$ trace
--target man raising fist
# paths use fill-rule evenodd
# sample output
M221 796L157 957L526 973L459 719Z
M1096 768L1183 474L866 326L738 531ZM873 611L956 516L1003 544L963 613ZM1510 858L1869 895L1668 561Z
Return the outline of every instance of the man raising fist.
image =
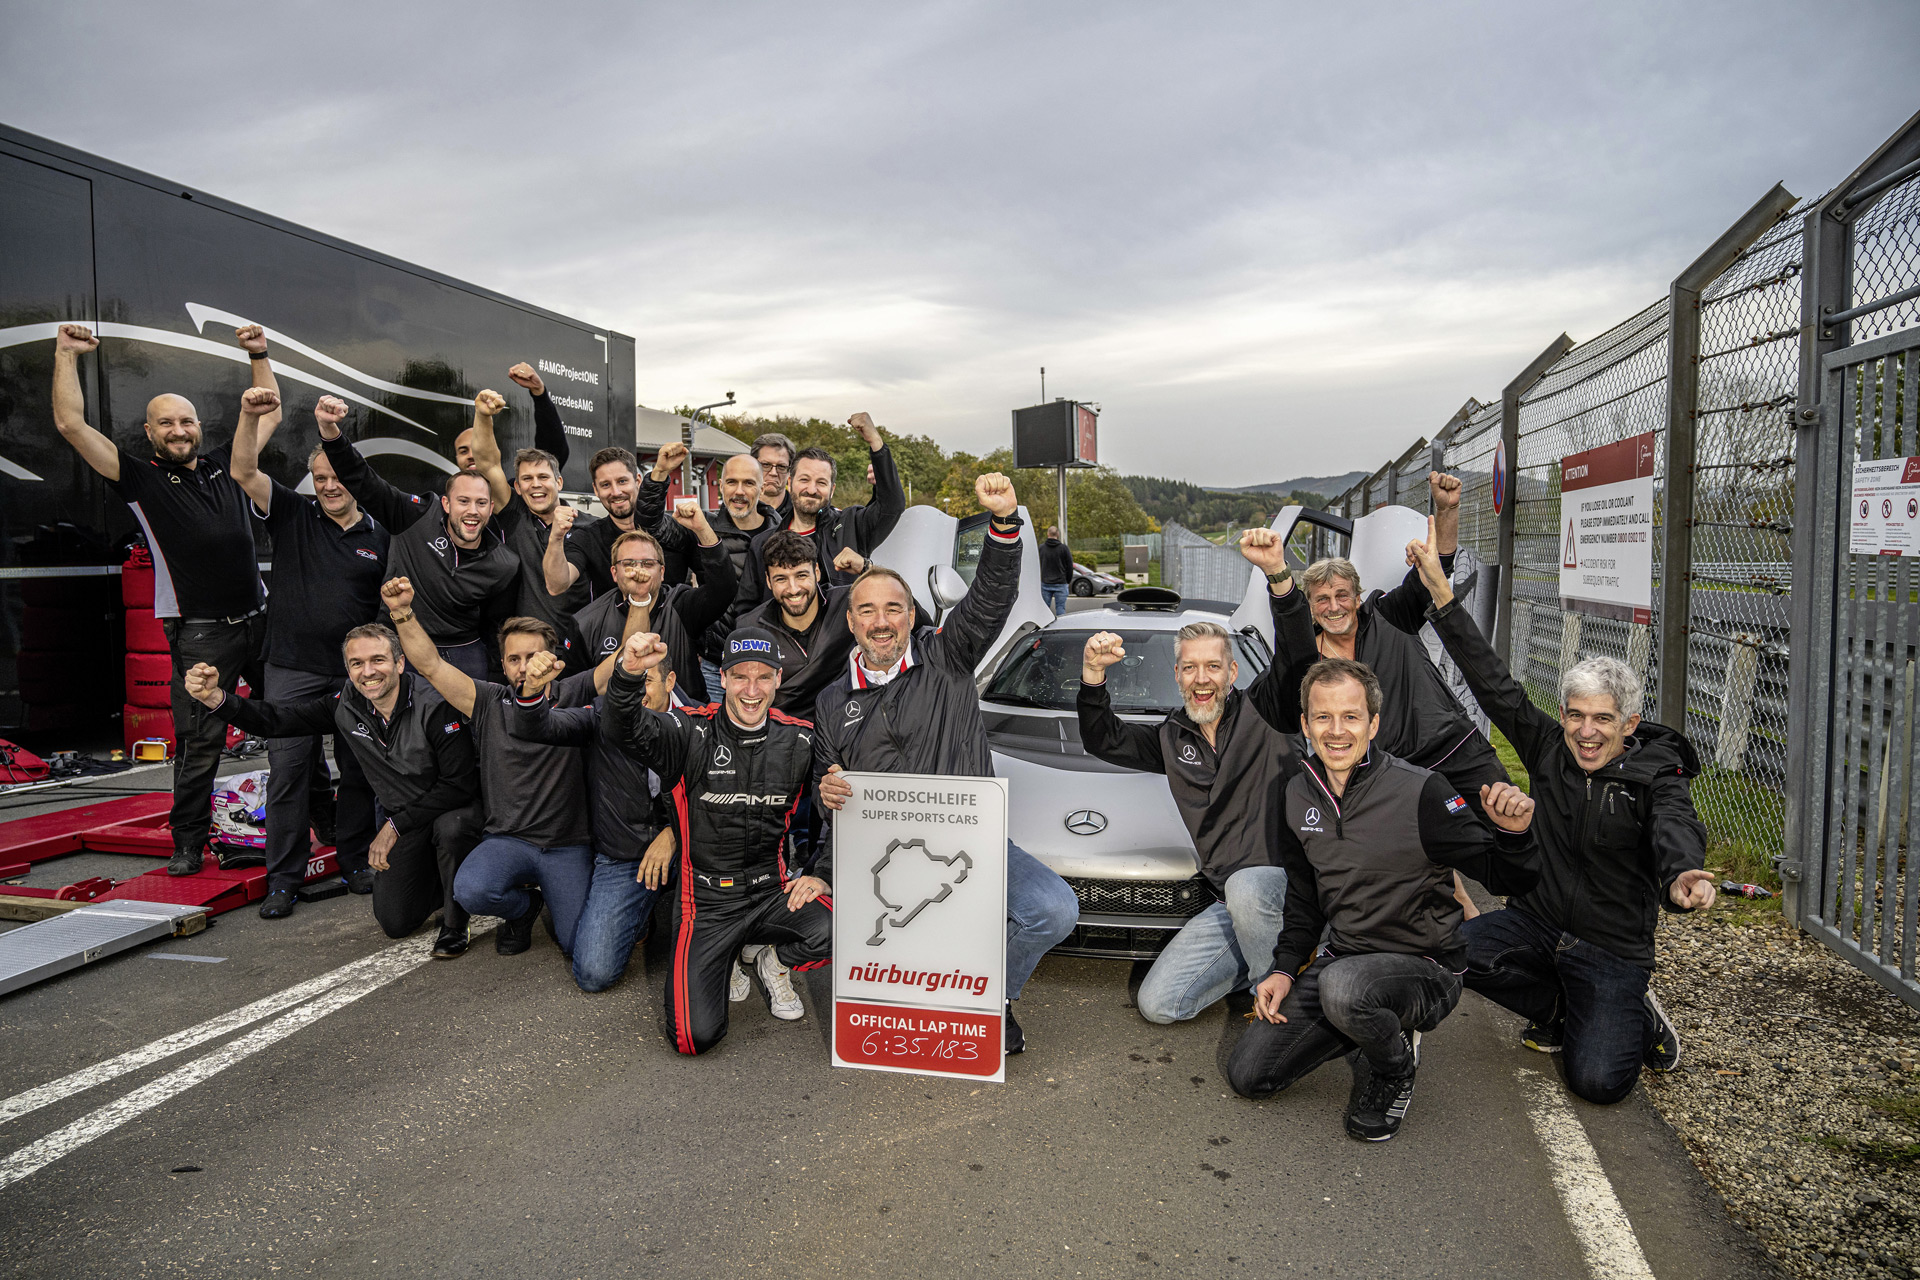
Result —
M839 774L860 771L992 777L992 760L973 672L1004 628L1020 589L1022 525L1012 482L997 472L976 479L976 497L991 517L973 586L938 628L919 626L911 589L898 572L872 565L852 585L845 614L856 645L846 675L816 698L815 783L822 805L836 812L852 797L852 786ZM1080 909L1071 887L1037 859L1009 841L1005 1043L1007 1053L1022 1052L1026 1039L1011 1009L1041 957L1073 931Z
M1245 992L1267 975L1286 900L1287 872L1278 865L1269 836L1283 787L1300 766L1293 740L1263 720L1236 685L1239 676L1234 637L1220 624L1204 620L1183 626L1175 638L1171 662L1183 705L1155 727L1120 720L1107 687L1108 671L1128 658L1123 636L1101 631L1087 640L1077 704L1083 745L1089 754L1110 764L1165 775L1179 813L1193 840L1201 871L1214 902L1186 923L1156 959L1139 989L1135 1005L1148 1021L1164 1024L1192 1018L1230 992ZM1270 664L1253 683L1256 696L1266 697L1264 684L1280 677ZM1159 633L1144 633L1139 639L1150 643Z
M1434 529L1427 540L1410 543L1406 551L1434 605L1427 614L1480 704L1515 748L1529 772L1538 808L1543 874L1539 888L1467 923L1467 985L1531 1020L1522 1038L1533 1049L1564 1052L1567 1084L1579 1097L1605 1105L1628 1096L1642 1068L1671 1071L1680 1061L1680 1038L1650 987L1658 909L1679 912L1711 907L1715 897L1711 873L1702 869L1706 832L1690 801L1690 779L1700 768L1691 743L1675 730L1640 719L1644 688L1638 675L1618 659L1591 656L1562 673L1558 719L1537 708L1454 596Z
M211 827L210 793L224 743L224 731L183 688L182 676L197 663L218 667L230 689L243 674L258 689L265 636L265 589L260 577L247 495L232 476L229 447L204 450L203 425L192 402L171 392L156 396L146 405L143 447L130 453L87 422L78 366L80 357L95 350L100 343L85 325L61 324L55 338L52 408L56 430L127 505L144 530L156 571L155 616L162 622L172 654L172 715L177 747L170 818L174 850L169 875L197 874ZM279 395L261 326L249 324L235 330L235 339L249 356L253 400L263 443L280 420Z

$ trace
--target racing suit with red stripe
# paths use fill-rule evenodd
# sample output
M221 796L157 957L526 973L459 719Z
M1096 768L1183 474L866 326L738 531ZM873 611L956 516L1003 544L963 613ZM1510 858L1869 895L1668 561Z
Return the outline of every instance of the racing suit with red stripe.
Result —
M657 714L644 708L645 679L628 675L616 664L603 708L607 734L671 788L677 816L680 849L673 964L665 1001L667 1033L677 1051L687 1054L705 1053L725 1036L728 1025L728 986L732 961L744 944L770 944L783 964L801 970L827 963L832 949L830 900L824 897L789 911L785 887L789 875L784 856L787 833L813 761L812 723L775 711L755 730L740 729L720 703Z

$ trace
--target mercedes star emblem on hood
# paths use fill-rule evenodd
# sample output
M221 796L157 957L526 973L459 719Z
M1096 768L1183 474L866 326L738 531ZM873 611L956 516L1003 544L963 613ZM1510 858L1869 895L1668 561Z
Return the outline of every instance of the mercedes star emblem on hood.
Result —
M1101 832L1108 826L1108 820L1104 814L1090 809L1083 809L1069 814L1064 821L1067 829L1077 835L1090 836Z

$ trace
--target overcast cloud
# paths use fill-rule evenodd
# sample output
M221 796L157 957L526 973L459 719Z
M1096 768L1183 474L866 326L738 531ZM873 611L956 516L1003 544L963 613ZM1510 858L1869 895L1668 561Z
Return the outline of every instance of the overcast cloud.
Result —
M1640 307L1777 179L1808 196L1839 180L1914 111L1920 13L1912 3L1298 5L930 4L842 5L134 4L9 5L0 64L0 120L637 337L641 402L663 407L736 393L748 409L842 417L854 410L978 453L1007 442L1009 408L1035 401L1043 363L1049 392L1102 403L1102 459L1122 469L1228 485L1369 467L1442 424L1469 394L1486 399L1560 331L1587 338Z

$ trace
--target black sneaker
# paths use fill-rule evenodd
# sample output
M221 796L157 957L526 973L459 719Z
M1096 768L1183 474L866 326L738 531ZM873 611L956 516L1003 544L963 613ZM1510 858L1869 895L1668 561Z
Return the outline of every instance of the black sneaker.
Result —
M1375 1072L1361 1054L1361 1063L1355 1067L1354 1090L1345 1119L1345 1128L1349 1136L1362 1141L1383 1142L1395 1137L1411 1103L1418 1063L1419 1031L1404 1033L1414 1065L1403 1077L1386 1077Z
M1681 1045L1677 1032L1653 991L1648 989L1643 998L1654 1027L1643 1055L1643 1062L1648 1071L1669 1072L1677 1069L1681 1059Z
M470 927L463 925L456 928L443 925L439 930L431 953L433 960L458 958L468 950L470 943Z
M261 903L258 914L264 919L279 919L288 917L293 913L296 901L296 891L291 889L277 889L268 893Z
M1416 1073L1410 1072L1405 1076L1397 1079L1369 1074L1368 1086L1354 1111L1346 1117L1345 1128L1349 1136L1361 1141L1382 1142L1392 1139L1397 1133L1412 1100Z
M1004 1053L1009 1056L1023 1053L1025 1046L1024 1032L1014 1015L1010 1001L1005 1005L1004 1024Z
M1544 1053L1558 1053L1562 1051L1564 1039L1564 1019L1556 1019L1547 1022L1530 1021L1522 1033L1522 1041L1525 1047Z
M376 873L371 867L351 871L342 877L349 891L357 895L367 895L373 892Z
M197 874L203 869L203 846L177 846L176 851L167 865L167 875L177 877Z
M538 888L529 888L528 892L530 903L527 912L517 919L503 922L496 931L496 953L505 956L519 955L530 948L533 928L544 907L544 899Z
M1360 1110L1373 1081L1373 1073L1370 1061L1362 1051L1356 1049L1345 1055L1352 1075L1352 1080L1348 1102L1344 1114L1344 1119L1350 1123L1354 1114Z

